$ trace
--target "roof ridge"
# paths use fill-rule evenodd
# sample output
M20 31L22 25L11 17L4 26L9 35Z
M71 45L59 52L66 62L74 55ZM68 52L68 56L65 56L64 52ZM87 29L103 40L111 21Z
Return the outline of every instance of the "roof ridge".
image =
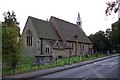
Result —
M38 37L48 39L55 39L55 40L60 38L57 36L59 35L57 35L55 30L53 29L52 25L49 21L45 21L31 16L29 16L30 21L31 19L31 24L32 22L34 29L35 27L36 32L38 35Z
M52 16L51 15L51 19L53 17L54 18L68 23L73 25L77 26L77 25L73 23L59 18ZM27 17L31 18L42 21L50 23L48 22L50 21L46 21L35 17L29 16Z
M53 18L66 22L73 25L77 26L77 25L71 22L65 20L52 16L51 15L51 19L53 17Z
M41 21L48 22L50 21L46 21L35 17L29 16L27 17L31 18Z

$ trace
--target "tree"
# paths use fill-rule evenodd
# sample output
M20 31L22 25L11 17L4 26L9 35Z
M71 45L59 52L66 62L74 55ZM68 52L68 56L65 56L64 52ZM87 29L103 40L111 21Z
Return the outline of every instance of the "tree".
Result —
M108 34L107 35L109 40L110 46L111 44L111 49L114 50L118 50L116 51L120 52L120 19L119 17L118 21L112 24L112 28L110 32L110 30L108 30ZM107 9L106 7L105 13L107 16L111 15L112 11L114 11L114 13L117 13L119 9L120 11L120 0L116 0L116 1L107 2L106 5L107 3Z
M2 22L0 20L0 56L3 56L2 55ZM1 59L3 58L0 57L0 61L3 61Z
M112 52L113 50L117 50L117 52L120 52L120 18L117 22L113 23L111 29L109 28L108 30L107 28L105 32L101 31L94 33L96 34L91 34L89 37L92 42L94 50L100 52L104 52L108 50Z
M109 2L105 3L107 4L107 9L106 7L105 13L108 17L109 14L110 16L113 10L115 13L119 11L118 10L120 9L120 1L118 0Z
M91 34L89 37L92 42L94 50L98 52L107 52L105 51L109 50L109 42L106 36L104 31L99 31L94 34Z
M10 66L10 69L15 69L17 64L18 64L21 58L21 43L22 45L21 41L20 32L20 27L19 29L18 24L15 13L13 11L12 14L8 11L7 13L4 13L4 22L2 24L2 56L3 60L2 60L4 65L6 66Z
M110 43L112 45L112 49L119 51L120 47L120 18L118 21L112 24L112 30L109 35Z

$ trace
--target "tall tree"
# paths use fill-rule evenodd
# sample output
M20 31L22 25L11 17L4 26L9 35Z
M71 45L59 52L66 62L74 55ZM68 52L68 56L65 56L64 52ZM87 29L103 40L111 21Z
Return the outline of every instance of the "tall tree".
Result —
M111 46L112 44L112 49L119 51L120 49L120 18L118 21L112 24L112 30L109 35Z
M2 56L3 60L1 61L3 61L3 65L6 66L10 66L10 69L15 68L16 68L16 66L19 62L21 58L21 42L20 31L20 27L19 29L18 24L15 13L14 12L10 13L9 11L6 13L4 13L4 22L2 24Z
M93 44L93 47L95 51L100 52L107 52L105 51L109 50L109 42L105 35L104 31L99 31L94 34L91 34L89 37Z

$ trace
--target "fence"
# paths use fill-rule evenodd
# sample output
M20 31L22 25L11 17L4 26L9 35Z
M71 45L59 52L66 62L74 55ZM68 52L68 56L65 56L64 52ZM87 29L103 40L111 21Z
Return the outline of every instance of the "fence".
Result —
M106 54L92 54L88 55L80 56L75 56L67 58L61 59L56 58L55 60L49 63L39 64L35 64L33 63L35 62L33 58L32 60L27 62L27 61L24 63L22 63L18 64L16 68L12 68L8 65L4 65L3 63L2 67L3 65L2 72L3 76L10 75L19 74L31 71L37 70L41 70L55 67L59 66L63 66L69 64L76 63L77 62L81 62L87 60L92 60L97 58L100 57L106 56Z

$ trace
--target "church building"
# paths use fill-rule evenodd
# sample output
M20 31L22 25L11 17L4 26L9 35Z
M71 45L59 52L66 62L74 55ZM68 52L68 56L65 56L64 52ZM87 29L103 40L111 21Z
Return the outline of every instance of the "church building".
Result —
M48 20L46 21L29 16L26 23L24 28L23 31L22 36L24 40L24 44L25 56L28 57L32 57L39 56L41 57L40 60L41 61L43 62L52 60L58 58L64 58L72 56L80 56L85 54L89 54L92 53L93 49L91 41L89 39L84 32L82 28L82 22L80 16L80 14L78 14L78 18L77 19L76 24L74 24L64 20L51 16L50 20L48 22Z

